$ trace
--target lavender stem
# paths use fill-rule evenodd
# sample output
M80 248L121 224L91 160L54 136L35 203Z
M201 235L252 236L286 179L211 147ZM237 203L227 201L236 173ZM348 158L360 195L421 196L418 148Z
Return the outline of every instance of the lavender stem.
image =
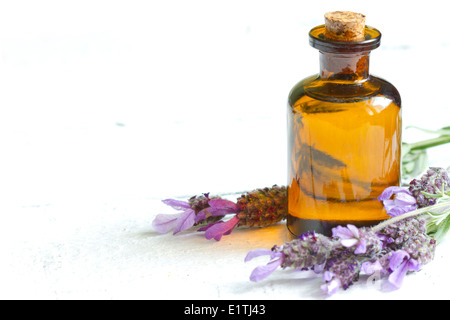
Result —
M442 209L440 208L450 207L450 203L446 201L430 206L429 206L409 212L399 216L389 219L373 227L372 226L372 231L377 232L378 232L390 225L399 221L419 215L426 213L427 213L436 209Z

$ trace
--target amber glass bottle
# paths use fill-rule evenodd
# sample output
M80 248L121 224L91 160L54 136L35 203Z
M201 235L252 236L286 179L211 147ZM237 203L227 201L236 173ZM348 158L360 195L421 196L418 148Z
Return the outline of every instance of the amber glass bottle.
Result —
M310 44L320 52L320 73L302 80L290 91L288 103L288 229L294 237L308 231L316 231L330 236L333 227L350 223L358 226L371 225L388 218L382 204L376 199L386 187L400 184L401 146L401 102L399 93L391 83L369 74L369 53L380 45L381 33L376 29L364 25L365 36L363 40L350 42L329 40L325 35L325 24L312 29L309 34Z

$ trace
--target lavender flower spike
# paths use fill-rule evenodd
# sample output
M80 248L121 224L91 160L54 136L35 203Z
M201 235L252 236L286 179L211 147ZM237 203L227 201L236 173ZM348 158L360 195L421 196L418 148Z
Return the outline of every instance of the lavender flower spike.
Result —
M436 204L439 200L440 196L436 197L436 195L450 195L450 172L444 168L436 167L430 167L424 175L418 179L414 179L410 182L409 189L414 197L415 197L420 208L430 206Z
M378 198L379 201L383 201L383 204L386 210L388 215L392 217L396 217L403 214L417 209L418 207L417 202L412 193L408 190L404 188L394 186L386 188ZM392 195L395 198L391 199Z

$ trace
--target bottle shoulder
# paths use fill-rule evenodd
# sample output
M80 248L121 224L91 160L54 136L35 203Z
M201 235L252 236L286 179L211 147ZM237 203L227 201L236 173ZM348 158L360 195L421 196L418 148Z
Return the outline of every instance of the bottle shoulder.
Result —
M401 98L399 93L395 86L386 80L377 76L372 75L363 81L333 80L324 80L317 74L306 78L297 83L290 91L288 99L288 103L292 108L296 102L303 97L315 100L334 103L350 103L370 99L376 96L390 100L399 107L401 107Z

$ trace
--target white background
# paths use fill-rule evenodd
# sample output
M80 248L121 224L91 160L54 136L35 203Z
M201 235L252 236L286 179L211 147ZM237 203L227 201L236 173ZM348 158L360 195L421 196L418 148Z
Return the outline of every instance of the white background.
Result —
M335 10L350 10L365 13L367 24L380 29L383 34L381 47L371 54L371 72L392 82L402 94L404 124L434 129L449 125L448 79L450 50L445 1L279 1L188 1L0 1L0 229L0 298L89 298L108 299L123 298L162 299L179 298L281 298L285 299L322 298L316 279L279 271L272 280L256 284L248 282L249 273L257 264L243 264L243 258L249 250L285 242L285 229L282 224L265 230L237 231L219 243L206 241L200 234L157 235L150 224L157 213L174 213L159 202L167 197L183 198L205 192L227 194L286 182L286 101L289 89L303 78L319 71L318 52L308 45L308 30L323 23L323 13ZM436 283L450 280L437 272L450 257L441 249L436 260L419 274L408 277L404 286L412 288L394 292L372 289L362 284L334 297L363 297L397 298L422 297L421 285L439 297L447 293ZM450 166L450 147L444 146L430 150L430 165ZM405 130L405 142L433 137L413 130Z

